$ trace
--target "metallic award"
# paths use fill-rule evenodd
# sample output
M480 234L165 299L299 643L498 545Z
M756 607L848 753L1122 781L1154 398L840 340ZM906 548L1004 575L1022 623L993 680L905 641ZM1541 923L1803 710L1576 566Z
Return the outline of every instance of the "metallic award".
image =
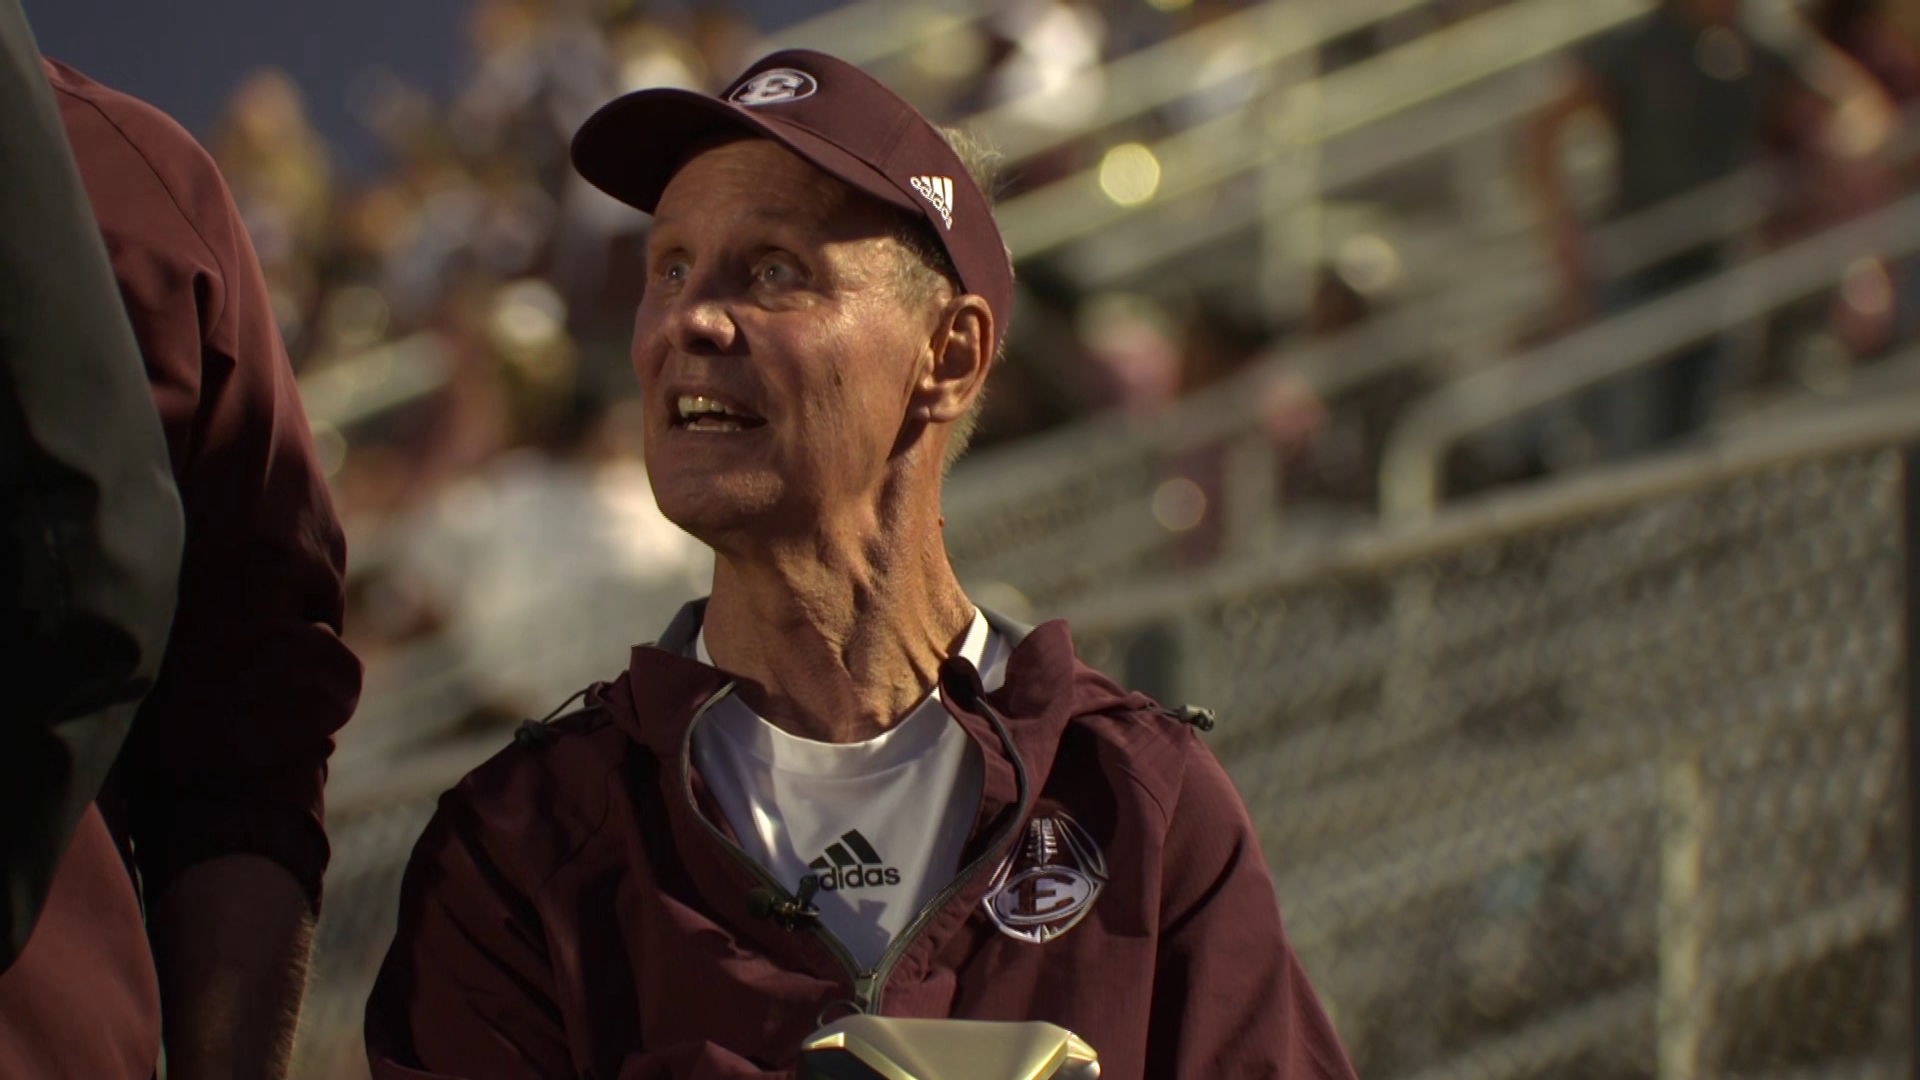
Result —
M1044 1022L1011 1023L933 1019L900 1019L855 1014L822 1028L802 1044L800 1075L805 1080L1087 1080L1095 1080L1101 1074L1096 1054L1085 1042L1063 1028Z

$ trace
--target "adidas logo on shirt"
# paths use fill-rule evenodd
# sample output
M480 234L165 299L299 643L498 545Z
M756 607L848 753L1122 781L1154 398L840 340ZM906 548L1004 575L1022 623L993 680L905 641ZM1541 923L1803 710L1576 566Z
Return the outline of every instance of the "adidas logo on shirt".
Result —
M910 183L914 190L929 201L940 216L946 228L950 230L953 224L952 213L954 204L953 199L953 185L950 178L943 176L922 175L911 177Z
M821 891L831 891L887 887L901 884L899 869L882 865L883 860L866 838L856 829L844 833L838 841L829 845L823 854L810 862L808 867L814 872L808 876L816 880Z

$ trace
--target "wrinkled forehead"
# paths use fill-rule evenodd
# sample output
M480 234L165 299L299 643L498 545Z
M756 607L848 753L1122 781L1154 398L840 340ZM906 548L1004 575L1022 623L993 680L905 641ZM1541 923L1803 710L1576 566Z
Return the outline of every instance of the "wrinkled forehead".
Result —
M760 137L738 135L714 139L693 150L675 170L660 199L654 215L654 236L675 237L691 230L722 229L735 224L782 225L833 241L890 235L898 228L899 214L891 207L830 174L776 142Z

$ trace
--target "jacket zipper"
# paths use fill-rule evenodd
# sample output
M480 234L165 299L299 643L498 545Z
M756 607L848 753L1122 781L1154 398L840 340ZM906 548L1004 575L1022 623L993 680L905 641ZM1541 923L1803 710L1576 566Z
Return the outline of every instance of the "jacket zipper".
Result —
M885 982L916 938L984 866L999 856L1009 840L1016 836L1026 814L1024 805L1018 807L998 836L918 912L912 922L895 937L874 969L862 969L847 947L825 925L817 920L807 929L819 939L850 977L854 1007L862 1014L875 1014ZM784 905L796 902L796 896L706 817L693 797L691 763L693 730L706 713L734 691L736 684L729 682L703 703L690 720L681 748L682 793L695 818L730 857ZM1025 795L1024 771L1013 744L996 714L992 716L1007 753L1015 755L1015 768L1020 771L1022 802Z
M729 682L702 704L691 719L681 747L682 794L694 816L710 836L756 881L782 903L793 904L796 898L778 880L705 816L694 797L691 766L692 740L694 729L707 712L733 692L736 684ZM847 972L858 996L865 973L845 945L822 924L817 921L809 928Z
M923 906L912 922L891 943L871 975L872 981L867 998L870 1008L861 1010L869 1012L878 1006L880 995L888 978L906 952L939 912L951 902L983 868L1001 856L1009 840L1017 836L1025 817L1025 806L1017 806L1009 821L991 843L950 881L927 905ZM856 986L856 1000L861 995Z

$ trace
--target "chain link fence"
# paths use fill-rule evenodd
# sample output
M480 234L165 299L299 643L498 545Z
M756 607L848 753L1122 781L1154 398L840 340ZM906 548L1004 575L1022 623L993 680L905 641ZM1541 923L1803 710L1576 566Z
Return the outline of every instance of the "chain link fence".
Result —
M1710 460L1676 484L1671 466L1629 477L1597 501L1592 484L1532 501L1527 515L1470 511L1420 536L1363 539L1317 561L1230 574L1133 603L1114 597L1078 623L1084 649L1135 680L1219 709L1214 745L1244 795L1273 868L1291 936L1365 1078L1889 1077L1910 1075L1911 967L1908 878L1902 455L1884 445L1733 468Z
M333 848L322 913L318 923L291 1073L292 1080L364 1080L369 1075L361 1031L367 997L396 927L401 878L414 844L430 819L440 792L456 783L462 773L449 769L396 788L390 797L330 812L329 830ZM484 752L470 755L475 766L486 757Z

